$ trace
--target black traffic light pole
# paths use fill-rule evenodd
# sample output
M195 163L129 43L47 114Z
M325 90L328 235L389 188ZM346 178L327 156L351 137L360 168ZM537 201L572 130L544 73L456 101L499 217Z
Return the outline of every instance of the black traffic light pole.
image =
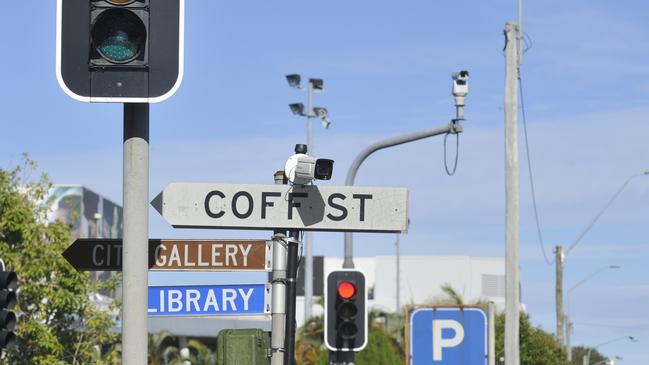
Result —
M329 356L329 365L344 365L353 364L355 361L355 351L331 351L330 349Z
M296 280L299 262L298 259L298 248L300 231L296 230L289 230L288 249L287 271L286 284L286 316L285 327L286 331L285 340L285 348L284 365L295 365L295 359L294 354L295 352L295 339L296 323L295 319L296 315L295 311L296 307Z

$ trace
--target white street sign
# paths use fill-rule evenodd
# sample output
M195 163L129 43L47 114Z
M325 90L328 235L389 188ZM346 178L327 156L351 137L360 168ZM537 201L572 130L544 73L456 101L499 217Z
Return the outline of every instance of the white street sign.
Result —
M173 227L180 228L262 229L294 229L318 231L403 232L407 230L408 216L408 189L400 188L345 186L305 186L194 183L171 183L150 203Z

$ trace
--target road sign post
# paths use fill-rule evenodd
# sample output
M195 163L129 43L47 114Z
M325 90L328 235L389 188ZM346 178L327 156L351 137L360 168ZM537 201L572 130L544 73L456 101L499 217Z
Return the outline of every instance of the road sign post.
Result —
M317 186L313 185L304 186L196 183L170 183L151 203L172 227L183 228L256 229L260 230L289 229L320 231L394 232L404 232L407 228L408 193L406 188Z
M148 269L156 271L176 270L207 271L270 271L272 264L272 241L258 240L172 240L150 239L148 251ZM67 261L79 271L122 271L122 255L123 243L121 239L78 239L62 253Z
M483 310L477 307L458 306L460 307L440 307L418 308L409 313L407 334L408 338L407 351L408 365L487 365L488 361L487 332L487 317Z

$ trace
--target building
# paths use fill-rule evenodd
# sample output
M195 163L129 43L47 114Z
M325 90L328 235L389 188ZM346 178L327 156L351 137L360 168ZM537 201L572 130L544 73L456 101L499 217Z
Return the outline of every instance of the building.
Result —
M370 309L386 312L394 312L402 309L404 305L425 305L445 298L441 287L447 283L462 296L466 304L482 301L495 303L497 309L502 310L505 305L505 259L498 257L450 256L400 256L400 270L399 283L397 284L397 263L396 256L379 256L375 257L354 257L355 269L363 271L366 277L366 286L368 290L368 305ZM314 296L313 315L322 315L324 310L318 303L319 297L323 295L323 282L329 272L342 268L343 259L335 257L324 257L321 272L314 264ZM304 323L304 296L298 296L296 306L298 326ZM303 278L298 278L298 294L302 294L299 288L303 286ZM397 285L399 290L399 296L397 301ZM314 257L314 263L319 258Z

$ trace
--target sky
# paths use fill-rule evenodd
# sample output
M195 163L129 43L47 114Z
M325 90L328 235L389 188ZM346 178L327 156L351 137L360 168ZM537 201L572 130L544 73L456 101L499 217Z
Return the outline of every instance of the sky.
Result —
M178 92L167 101L151 106L150 151L150 193L151 199L169 183L181 181L271 184L274 171L282 169L295 144L306 142L305 120L292 115L287 104L306 101L306 94L288 86L283 76L292 73L324 79L325 91L314 96L314 105L327 107L333 124L327 131L314 124L314 155L335 159L334 177L326 185L344 185L345 174L355 156L366 146L381 139L443 125L454 116L450 74L457 70L471 71L456 175L446 176L443 137L434 137L372 154L359 170L355 185L408 187L410 199L410 230L401 239L403 255L465 255L504 256L504 26L517 15L516 1L371 1L283 2L186 0L184 80ZM524 30L529 40L522 68L522 86L532 167L545 253L551 262L554 245L569 246L628 178L649 169L648 123L649 65L649 3L640 1L550 0L524 3ZM122 202L122 105L113 104L86 104L72 100L58 86L55 74L55 0L25 0L5 3L0 16L2 43L0 62L0 169L15 166L26 151L55 184L81 184L117 202ZM608 356L621 356L624 364L649 364L649 268L649 176L635 177L566 259L565 290L604 266L621 265L620 269L604 271L571 292L571 305L575 326L573 343L592 346L620 336L636 336L640 342L618 341L600 348ZM545 261L535 227L522 123L519 118L521 229L520 235L522 300L534 324L554 332L554 266ZM151 208L149 236L164 238L266 238L267 232L173 229ZM395 238L394 234L355 234L354 247L357 256L393 255ZM314 254L343 256L342 233L315 233ZM449 160L456 149L452 137L448 145ZM173 278L156 277L157 283Z

